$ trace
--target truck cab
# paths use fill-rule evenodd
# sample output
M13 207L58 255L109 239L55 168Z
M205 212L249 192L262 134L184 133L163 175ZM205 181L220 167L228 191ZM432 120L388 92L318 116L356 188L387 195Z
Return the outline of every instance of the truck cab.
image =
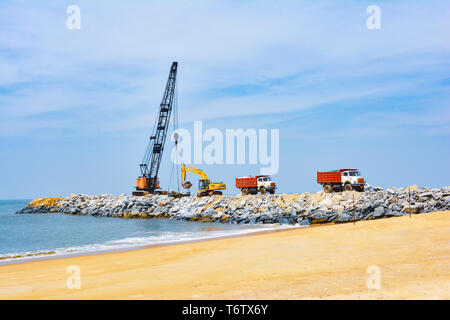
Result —
M341 171L341 179L344 190L351 190L355 189L359 191L363 191L364 190L365 182L364 178L360 174L359 170L349 170L345 171Z
M274 185L274 184L269 176L259 176L257 179L257 185L258 189L261 189L263 186L266 190L270 190L273 189Z

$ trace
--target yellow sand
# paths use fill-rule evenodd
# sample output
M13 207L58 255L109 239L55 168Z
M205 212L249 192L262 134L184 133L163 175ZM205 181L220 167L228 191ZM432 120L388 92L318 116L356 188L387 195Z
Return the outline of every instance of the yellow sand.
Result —
M195 299L287 299L322 298L373 299L450 299L450 213L442 212L371 221L296 229L287 231L153 248L122 252L31 262L13 265L0 266L0 299ZM69 290L66 286L67 268L72 265L80 266L81 273L81 288ZM376 265L381 272L381 289L367 289L367 267Z

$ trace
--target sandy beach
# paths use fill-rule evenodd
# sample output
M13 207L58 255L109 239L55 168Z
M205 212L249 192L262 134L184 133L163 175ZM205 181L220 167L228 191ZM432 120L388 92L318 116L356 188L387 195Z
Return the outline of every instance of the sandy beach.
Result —
M450 211L441 212L344 224L334 224L277 232L127 251L29 262L0 266L0 299L450 299ZM81 274L81 289L69 289L66 284L71 274L67 273L68 266L78 266ZM368 289L367 280L371 275L366 272L371 265L380 270L380 289Z

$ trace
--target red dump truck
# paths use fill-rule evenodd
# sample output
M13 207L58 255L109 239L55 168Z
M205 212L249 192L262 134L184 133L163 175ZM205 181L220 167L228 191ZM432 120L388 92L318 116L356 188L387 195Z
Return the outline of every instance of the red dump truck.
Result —
M243 195L252 194L256 194L259 192L262 194L266 194L267 191L271 194L275 193L276 186L275 182L272 182L270 177L266 175L261 175L257 176L249 177L244 177L236 178L236 187L240 189Z
M317 172L317 183L322 184L325 192L329 193L333 191L343 191L341 190L349 191L353 190L362 191L364 190L365 182L364 178L360 174L359 170L355 169L341 169L337 170L323 172Z

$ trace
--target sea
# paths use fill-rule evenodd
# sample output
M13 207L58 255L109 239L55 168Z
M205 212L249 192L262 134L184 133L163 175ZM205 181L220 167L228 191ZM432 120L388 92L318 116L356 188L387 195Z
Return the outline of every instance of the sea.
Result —
M289 226L269 225L250 225L194 222L164 219L130 219L73 215L58 213L30 214L16 214L16 212L26 206L31 200L26 198L25 200L0 200L0 264L7 264L45 258L124 250L154 245L160 245L214 238L240 235L260 231L284 228Z

